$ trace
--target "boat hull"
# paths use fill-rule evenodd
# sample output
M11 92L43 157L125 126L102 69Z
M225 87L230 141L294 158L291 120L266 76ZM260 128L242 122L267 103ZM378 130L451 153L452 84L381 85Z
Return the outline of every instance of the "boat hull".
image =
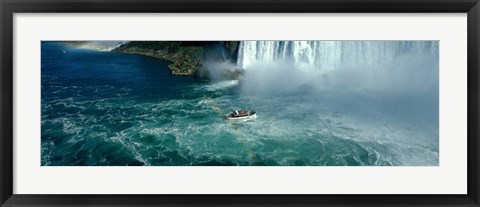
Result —
M225 118L229 120L248 120L256 118L256 114L252 114L254 115L244 116L238 117L234 117L227 115Z

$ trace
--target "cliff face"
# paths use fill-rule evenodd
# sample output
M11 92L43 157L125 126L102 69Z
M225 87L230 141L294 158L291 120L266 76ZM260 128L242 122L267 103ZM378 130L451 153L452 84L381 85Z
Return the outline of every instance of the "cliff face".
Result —
M140 54L154 57L166 60L173 61L169 66L173 74L182 75L194 75L196 69L202 65L203 55L204 52L203 47L196 45L186 46L181 44L181 42L167 41L158 42L148 41L132 41L114 49L113 51L127 53Z
M237 41L204 41L200 42L194 41L131 41L112 50L118 52L140 54L172 61L169 67L173 74L180 75L190 75L202 78L208 78L205 62L236 62L239 42Z
M238 41L224 41L224 46L228 51L228 52L230 55L230 59L235 61L231 61L236 63L236 62L238 55L240 42Z

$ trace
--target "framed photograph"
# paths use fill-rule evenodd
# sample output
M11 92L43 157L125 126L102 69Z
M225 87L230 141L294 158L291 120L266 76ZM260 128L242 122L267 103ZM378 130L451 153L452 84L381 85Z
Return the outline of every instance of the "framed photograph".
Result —
M186 0L182 1L152 0L137 2L130 0L54 1L13 1L1 0L1 102L0 205L6 206L373 206L479 206L478 80L479 76L479 0L357 1L312 1L272 0L246 1Z

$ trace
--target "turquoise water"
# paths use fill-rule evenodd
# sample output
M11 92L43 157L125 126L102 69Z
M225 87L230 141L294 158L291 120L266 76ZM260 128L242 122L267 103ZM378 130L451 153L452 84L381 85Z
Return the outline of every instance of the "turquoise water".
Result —
M256 91L246 80L208 81L185 76L173 76L167 66L169 62L145 56L110 52L101 52L71 48L60 43L42 42L41 140L43 166L112 166L139 165L162 166L222 165L297 166L310 165L317 166L438 165L438 90L433 96L422 93L362 93L347 91L316 91L301 86L302 90L278 90ZM232 122L222 118L230 110L245 108L257 111L258 118L245 122Z

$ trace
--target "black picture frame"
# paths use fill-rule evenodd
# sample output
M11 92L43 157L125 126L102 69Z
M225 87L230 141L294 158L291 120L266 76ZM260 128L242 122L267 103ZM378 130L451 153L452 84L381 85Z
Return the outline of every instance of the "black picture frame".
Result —
M1 102L0 112L1 118L0 135L0 202L1 206L152 206L338 206L480 206L479 177L479 127L478 122L479 110L479 50L480 46L479 37L480 4L478 0L335 0L229 0L225 1L219 0L88 0L81 1L77 0L0 0L1 20L0 44L1 50L0 60L1 68L0 78L1 84L0 96ZM256 13L260 12L271 13L315 13L319 12L338 13L467 13L468 23L468 178L468 193L464 195L307 195L25 195L13 194L13 110L15 106L13 99L13 13L117 13L152 13L156 12L173 13L204 13L208 12L217 13Z

